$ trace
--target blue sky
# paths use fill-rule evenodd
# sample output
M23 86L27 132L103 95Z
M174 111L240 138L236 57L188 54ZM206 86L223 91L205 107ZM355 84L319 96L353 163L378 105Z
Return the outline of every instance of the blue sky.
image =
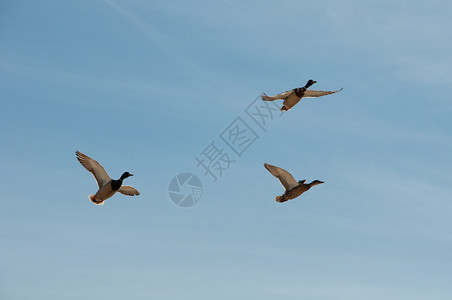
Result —
M452 3L445 1L184 1L99 0L95 1L3 1L0 5L0 79L1 97L0 124L2 179L0 298L5 299L417 299L451 299L452 257L452 190L450 186L452 165L452 109L450 87L452 83ZM339 94L303 101L272 123L233 165L213 184L196 165L195 158L212 140L221 145L219 135L262 91L273 94L304 85L311 78L319 82L312 89L333 90L345 87ZM127 170L136 175L126 180L142 193L136 199L117 194L103 206L94 206L86 197L97 190L93 179L74 157L77 149L102 163L114 179ZM199 203L189 208L179 208L168 199L168 182L180 172L194 172L203 181L204 193ZM281 185L263 167L264 161L290 170L297 179L326 181L294 201L278 204L273 198L283 192Z

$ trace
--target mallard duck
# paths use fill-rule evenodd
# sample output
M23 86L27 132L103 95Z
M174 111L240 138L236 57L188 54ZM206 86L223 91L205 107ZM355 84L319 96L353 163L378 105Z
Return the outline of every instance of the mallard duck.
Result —
M98 205L102 205L105 200L111 197L117 192L119 192L125 195L131 196L140 195L139 191L132 187L133 186L122 185L124 179L134 175L128 172L124 172L118 180L112 180L103 167L97 161L78 151L76 151L77 158L82 165L84 167L90 172L92 173L99 186L99 190L93 195L89 195L89 199L94 203Z
M267 96L264 92L262 96L262 100L267 101L272 101L280 99L284 99L283 105L280 110L283 111L288 111L299 102L302 98L306 98L319 97L335 93L341 91L342 89L335 91L328 91L306 90L311 86L317 82L313 80L309 80L305 86L300 88L296 88L274 96Z
M306 184L306 180L301 180L297 182L291 174L287 171L283 169L276 166L265 163L264 165L267 170L279 180L285 189L285 193L282 195L275 198L276 202L284 202L296 198L308 190L313 186L324 183L319 180L315 180L310 183Z

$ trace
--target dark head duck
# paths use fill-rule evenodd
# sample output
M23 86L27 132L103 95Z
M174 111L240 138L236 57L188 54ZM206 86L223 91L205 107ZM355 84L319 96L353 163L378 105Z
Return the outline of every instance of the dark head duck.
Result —
M125 172L121 175L120 180L124 180L124 179L132 176L134 175L128 172Z
M315 180L313 181L309 184L311 187L317 185L325 183L324 182L319 180Z
M314 84L318 82L316 81L315 81L311 79L305 84L307 85L303 86L307 89Z
M263 93L262 98L263 101L272 101L280 99L284 100L283 105L280 110L283 111L287 111L291 109L295 105L303 98L315 98L335 93L341 90L333 91L328 91L308 90L311 86L317 82L311 79L304 86L287 91L273 96L269 96Z
M111 197L117 192L125 195L132 196L136 196L140 194L138 190L131 186L125 185L121 185L124 179L133 175L128 172L124 172L118 180L112 180L100 163L86 155L78 151L76 151L77 158L84 168L94 175L99 188L97 192L88 196L90 200L94 203L98 205L102 205L105 200Z

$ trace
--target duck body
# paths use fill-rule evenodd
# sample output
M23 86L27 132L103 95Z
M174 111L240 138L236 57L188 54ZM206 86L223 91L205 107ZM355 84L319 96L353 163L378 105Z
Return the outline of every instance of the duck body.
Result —
M283 104L283 105L280 110L283 111L287 111L289 110L299 102L305 93L306 89L305 88L303 92L303 88L299 88L292 90L293 91L288 97L284 99Z
M90 172L92 173L98 184L99 189L96 193L88 196L91 201L96 204L102 205L105 200L112 197L117 191L125 195L132 196L141 194L136 189L131 186L123 185L123 180L133 175L128 172L124 172L118 180L112 180L105 170L98 162L84 154L78 151L76 151L77 158L82 165Z
M102 205L105 200L112 197L117 191L118 190L113 190L112 186L111 184L107 184L98 189L100 190L98 190L95 195L89 195L89 199L94 203L100 205Z
M118 180L111 180L103 185L94 195L90 195L89 198L93 203L98 204L103 204L103 203L106 199L110 198L119 190L122 185L122 180L120 179Z
M332 91L324 91L308 90L309 87L317 82L313 80L309 80L304 87L296 88L274 96L268 96L264 93L261 99L265 101L284 100L283 105L280 110L283 111L288 111L294 106L303 98L307 98L318 97L338 92L342 90Z
M311 185L309 184L300 183L299 185L289 190L285 190L287 191L283 194L284 195L278 196L274 199L278 202L283 202L294 199L298 197L302 194L307 191L311 188Z

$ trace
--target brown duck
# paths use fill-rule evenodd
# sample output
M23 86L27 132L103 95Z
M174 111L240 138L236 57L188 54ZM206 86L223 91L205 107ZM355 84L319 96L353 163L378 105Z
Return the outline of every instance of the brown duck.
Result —
M98 205L103 205L105 200L113 196L117 191L125 195L131 196L140 195L139 191L134 188L134 187L122 184L123 180L133 175L128 172L124 172L118 180L114 180L110 178L110 177L100 163L86 155L78 151L76 151L77 158L84 168L90 172L91 172L95 179L98 184L99 189L96 193L88 196L90 200L94 203Z
M283 169L276 166L265 163L264 165L267 170L279 180L285 189L285 193L282 195L275 198L276 202L284 202L288 200L294 199L296 198L308 190L313 186L324 183L319 180L315 180L308 184L305 183L306 180L302 180L297 182L291 174L287 171Z
M341 91L342 89L335 91L326 91L308 90L309 87L317 82L313 80L309 80L304 87L296 88L274 96L268 96L264 93L262 96L262 100L267 101L272 101L280 99L284 100L283 105L280 110L283 111L288 111L299 102L302 98L306 98L319 97L335 93Z

